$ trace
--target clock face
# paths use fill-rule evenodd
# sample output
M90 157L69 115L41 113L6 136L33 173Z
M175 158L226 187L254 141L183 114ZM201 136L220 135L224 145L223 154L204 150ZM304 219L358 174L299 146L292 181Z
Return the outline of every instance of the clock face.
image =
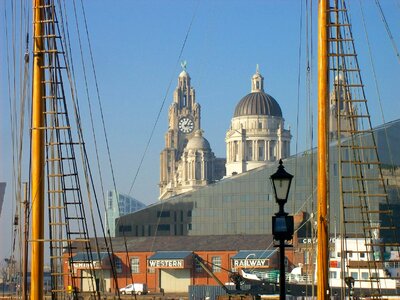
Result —
M187 117L184 117L180 119L178 123L178 127L181 132L187 134L192 132L194 128L194 124L193 120Z

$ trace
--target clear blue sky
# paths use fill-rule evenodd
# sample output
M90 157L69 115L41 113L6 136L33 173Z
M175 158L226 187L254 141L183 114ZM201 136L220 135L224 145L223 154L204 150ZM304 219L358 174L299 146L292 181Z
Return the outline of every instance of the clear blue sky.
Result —
M305 1L221 1L133 1L129 0L107 1L84 1L106 124L118 190L122 193L128 193L165 94L167 98L131 195L147 204L157 202L159 173L159 154L164 146L164 134L167 129L167 114L180 70L178 56L193 16L194 20L181 59L187 61L187 70L192 79L192 85L196 90L196 98L202 109L202 127L217 157L225 157L225 133L229 127L235 106L243 96L250 92L250 80L258 63L265 80L265 91L273 96L281 106L287 127L291 126L293 138L290 152L295 153L297 142L299 151L306 150L308 141L306 108L305 11ZM400 117L399 93L400 71L399 64L374 1L361 1L366 17L366 21L386 122ZM12 212L11 153L8 89L6 70L4 18L2 15L0 36L1 82L1 125L0 180L8 183L6 198L0 222L1 234L9 240ZM367 86L367 94L374 126L382 123L360 11L359 1L350 1L349 5L364 82ZM400 43L399 13L400 5L395 1L382 1L382 7L396 42ZM78 44L71 6L68 12L73 46L76 50L74 58L77 72L81 72ZM103 168L105 189L113 188L104 143L100 141L100 152ZM312 73L316 79L316 28L312 33L313 46ZM81 74L78 79L83 113L87 108ZM85 118L87 142L92 152L90 122ZM96 109L95 114L97 136L102 140L99 113ZM92 79L90 83L92 106L98 107ZM313 26L316 27L317 1L313 1ZM312 86L313 107L316 111L315 79ZM1 1L0 12L7 5L7 11L10 15L9 1ZM1 246L0 257L8 255L9 251ZM88 52L85 47L85 61L90 68ZM27 179L27 166L25 165L23 181ZM167 94L167 89L172 79L172 84ZM296 109L299 98L300 110ZM299 62L299 48L302 56ZM84 25L81 18L79 24Z

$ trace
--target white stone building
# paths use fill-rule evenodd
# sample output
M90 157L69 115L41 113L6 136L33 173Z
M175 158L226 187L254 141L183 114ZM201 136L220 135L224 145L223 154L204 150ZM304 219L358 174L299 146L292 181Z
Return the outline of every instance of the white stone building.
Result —
M251 82L251 92L240 100L235 109L234 116L231 121L231 125L226 134L226 176L230 176L242 173L258 167L272 163L282 158L287 158L290 154L290 143L291 137L290 130L284 129L284 122L281 109L277 101L271 96L264 92L264 79L257 68L256 72L253 76Z

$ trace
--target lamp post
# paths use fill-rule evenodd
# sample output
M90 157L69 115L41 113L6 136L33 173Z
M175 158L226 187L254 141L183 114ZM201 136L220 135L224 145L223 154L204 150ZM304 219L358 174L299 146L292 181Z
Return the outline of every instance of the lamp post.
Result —
M285 171L282 161L281 159L279 162L278 170L273 174L270 177L272 184L276 201L279 206L279 210L272 218L272 228L274 239L275 240L279 241L280 257L280 277L279 281L280 287L280 300L284 300L286 295L285 276L285 247L290 246L285 244L285 240L292 240L294 229L293 216L289 216L287 212L284 211L284 205L286 204L293 176Z

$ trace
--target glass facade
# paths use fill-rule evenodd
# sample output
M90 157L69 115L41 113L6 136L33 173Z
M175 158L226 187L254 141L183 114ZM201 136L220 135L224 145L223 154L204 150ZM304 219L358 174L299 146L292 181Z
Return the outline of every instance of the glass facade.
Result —
M135 199L129 196L122 194L118 193L115 191L108 191L107 194L108 198L107 199L107 205L105 217L106 223L106 229L110 231L110 236L115 236L115 225L116 219L122 216L139 210L145 207L146 205ZM130 227L128 225L126 228L122 227L120 231L128 231Z
M145 209L119 218L119 229L130 228L123 233L127 236L158 235L222 235L253 234L272 234L272 223L271 218L279 209L274 197L269 177L277 170L278 162L266 166L224 179L193 192L189 192L149 206ZM317 170L316 149L284 159L285 170L294 176L285 210L291 214L302 212L315 215L316 209L316 176ZM375 135L380 159L384 167L400 166L400 156L393 157L390 155L400 148L400 139L398 135L400 128L400 119L375 129ZM330 204L331 210L330 227L339 230L341 212L340 207L339 172L337 144L333 142L330 146ZM368 177L376 177L380 171L373 163L364 165L364 174ZM378 193L382 188L378 182L367 182L367 190L371 193ZM392 204L400 204L398 194L391 191L389 186L389 197ZM364 145L371 145L371 136L366 135L359 137ZM376 201L369 204L369 210L378 210L382 202ZM342 169L343 175L351 175L354 170L350 169ZM349 159L352 154L343 151L341 159ZM377 213L371 223L381 223L380 217ZM366 162L372 154L367 152L363 158ZM343 189L351 190L352 186L344 184ZM122 230L117 231L117 236L122 236ZM391 137L387 144L386 136ZM355 228L354 233L359 229Z

